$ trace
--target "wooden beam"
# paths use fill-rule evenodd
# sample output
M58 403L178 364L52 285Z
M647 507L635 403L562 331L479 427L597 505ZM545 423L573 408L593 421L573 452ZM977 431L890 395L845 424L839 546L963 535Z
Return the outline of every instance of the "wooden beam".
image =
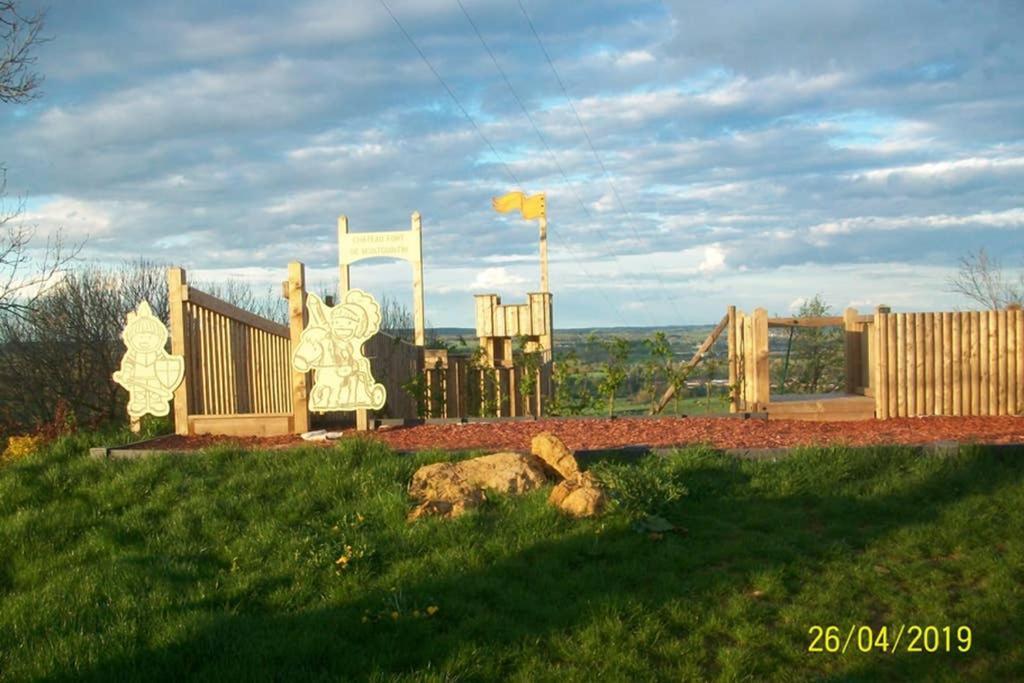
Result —
M233 305L223 301L213 296L185 284L180 288L182 301L187 301L229 318L239 321L247 325L284 338L289 338L289 328L285 326L266 319Z
M861 346L865 343L858 320L859 314L855 308L847 308L844 312L843 321L845 344L845 358L846 392L851 394L855 392L857 387L863 385L861 363Z
M289 366L291 366L291 354L299 345L302 332L306 324L306 314L305 270L302 262L291 262L289 266L289 308L291 352L289 354ZM293 422L292 426L295 433L309 432L309 417L308 402L309 388L308 373L298 371L292 368L291 375Z
M188 423L192 434L204 434L238 436L280 436L293 433L293 415L289 413L265 414L201 415L188 415Z
M713 345L721 333L726 328L730 317L727 313L721 320L714 329L704 341L690 360L680 368L688 376L689 372L702 360L707 352ZM661 412L674 395L675 391L675 387L670 385L666 390L651 414L657 414Z
M842 316L828 316L830 317L782 318L767 318L769 327L800 327L811 328L835 326L844 326L846 319ZM869 321L871 317L863 316L868 318ZM860 316L857 316L859 321Z
M731 305L727 309L727 332L728 352L727 352L729 391L730 397L730 412L737 412L738 408L738 401L737 390L739 381L736 336L735 328L736 322L736 307Z
M188 289L185 269L173 267L167 270L169 312L172 355L181 356L185 361L186 371L182 380L174 392L174 410L175 432L180 435L189 435L188 415L190 410L189 399L189 368L193 367L190 355L191 351L187 329L186 313L182 295Z

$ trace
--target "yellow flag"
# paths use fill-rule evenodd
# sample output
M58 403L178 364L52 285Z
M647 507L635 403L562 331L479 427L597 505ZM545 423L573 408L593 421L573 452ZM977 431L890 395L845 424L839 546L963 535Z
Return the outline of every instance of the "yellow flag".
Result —
M524 219L534 219L546 216L545 196L543 192L526 198L522 202L521 212Z
M521 192L515 191L492 199L492 207L499 212L508 212L519 209L524 219L534 219L546 216L545 194L541 193L527 197Z
M495 210L502 213L511 211L521 209L524 197L523 193L516 191L492 199L492 205Z

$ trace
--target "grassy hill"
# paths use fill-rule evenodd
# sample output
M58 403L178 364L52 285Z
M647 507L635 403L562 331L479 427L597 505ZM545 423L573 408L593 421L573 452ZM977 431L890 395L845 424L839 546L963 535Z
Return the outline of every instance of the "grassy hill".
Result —
M547 489L519 498L493 497L484 507L457 520L407 523L405 486L419 464L460 456L438 453L399 456L379 444L347 440L337 448L248 453L224 448L186 457L165 456L141 461L97 461L84 456L90 439L78 436L0 469L0 679L7 680L489 680L1020 680L1024 663L1024 452L996 453L977 447L954 457L921 456L899 449L806 451L782 462L743 462L698 449L635 464L612 460L594 465L623 505L601 519L573 521L546 504ZM910 653L809 652L816 626L852 627L953 626L952 652ZM635 529L630 510L653 511L688 531L658 534ZM969 626L973 637L966 653L955 629ZM669 501L683 486L690 495Z

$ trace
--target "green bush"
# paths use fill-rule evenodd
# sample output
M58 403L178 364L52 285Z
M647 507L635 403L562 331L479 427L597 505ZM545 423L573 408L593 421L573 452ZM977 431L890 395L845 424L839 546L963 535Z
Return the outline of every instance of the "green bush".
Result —
M645 457L635 464L604 462L595 464L590 471L609 494L612 508L623 512L633 519L654 514L664 514L670 510L673 503L689 493L683 481L686 468L682 460L674 455Z

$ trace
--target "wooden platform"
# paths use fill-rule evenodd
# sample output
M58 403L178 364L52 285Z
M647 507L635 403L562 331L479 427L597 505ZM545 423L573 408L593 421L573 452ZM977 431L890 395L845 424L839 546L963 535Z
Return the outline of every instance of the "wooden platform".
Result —
M875 398L854 394L837 392L822 394L792 394L771 396L768 407L768 419L780 419L822 421L846 421L871 419L875 417Z

